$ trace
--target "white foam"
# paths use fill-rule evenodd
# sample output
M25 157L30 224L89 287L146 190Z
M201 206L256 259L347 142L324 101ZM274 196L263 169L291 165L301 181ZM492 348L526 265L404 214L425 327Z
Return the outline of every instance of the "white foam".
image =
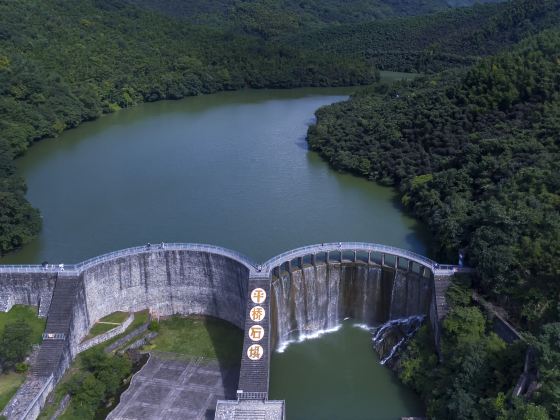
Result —
M373 327L367 324L362 324L358 323L352 325L353 327L361 329L366 331L371 332L375 331L377 328L378 327Z
M283 353L290 344L295 343L300 343L304 341L309 340L316 339L326 334L338 331L342 327L341 323L336 326L328 329L324 329L320 330L310 333L306 334L302 334L296 339L284 341L279 344L276 350L279 353Z

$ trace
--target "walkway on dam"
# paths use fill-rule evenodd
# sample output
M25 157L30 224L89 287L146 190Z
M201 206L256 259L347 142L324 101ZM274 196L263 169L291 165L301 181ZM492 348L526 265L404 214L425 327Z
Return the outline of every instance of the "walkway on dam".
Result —
M249 282L245 324L243 348L240 377L238 389L238 399L260 399L264 400L268 399L270 348L270 301L271 297L270 288L271 284L270 279L267 275L266 277L250 277Z
M248 257L236 251L212 245L191 243L172 243L150 244L120 250L101 255L76 264L56 264L4 265L0 264L0 273L30 273L63 272L72 275L78 275L86 269L105 262L133 255L169 251L187 251L221 255L239 262L249 269L251 275L262 276L269 275L274 268L281 264L304 256L345 252L356 253L367 253L370 257L388 255L397 257L397 263L399 258L416 263L433 271L435 275L448 275L457 272L471 272L469 268L462 267L455 265L440 265L435 261L414 252L400 248L374 243L352 242L340 242L310 245L290 250L273 257L261 264L258 264Z

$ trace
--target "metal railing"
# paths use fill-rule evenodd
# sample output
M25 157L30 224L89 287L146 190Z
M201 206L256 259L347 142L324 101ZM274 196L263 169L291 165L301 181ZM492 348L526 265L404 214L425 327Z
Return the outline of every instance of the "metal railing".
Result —
M65 334L63 333L43 333L42 337L44 341L45 340L65 340Z
M266 401L268 398L268 393L266 392L245 392L238 390L237 393L238 400L259 400Z
M429 268L435 273L446 274L452 274L458 272L469 272L473 270L453 265L440 265L436 262L424 256L411 251L387 245L359 242L339 242L310 245L290 250L273 257L259 265L246 256L236 251L214 245L187 243L169 243L146 245L128 248L101 255L76 264L20 265L0 265L0 272L19 273L57 272L72 275L77 275L89 268L115 259L137 254L170 251L187 251L204 252L221 255L237 261L243 264L253 273L269 274L273 268L285 262L302 256L324 252L343 251L358 251L376 252L393 255L407 259Z
M0 265L0 272L19 272L26 273L49 272L69 272L78 274L86 269L99 264L119 258L137 254L170 251L187 251L204 252L221 255L239 261L251 270L255 268L256 264L248 257L236 251L214 245L187 243L163 243L138 246L124 249L108 253L74 264L51 264L43 265L39 264L31 265Z
M310 254L314 254L322 252L343 251L363 251L384 253L406 258L433 269L437 266L436 262L426 257L411 251L391 246L373 243L353 242L342 242L340 243L330 243L311 245L288 251L278 255L266 261L263 265L268 271L284 262L292 259Z

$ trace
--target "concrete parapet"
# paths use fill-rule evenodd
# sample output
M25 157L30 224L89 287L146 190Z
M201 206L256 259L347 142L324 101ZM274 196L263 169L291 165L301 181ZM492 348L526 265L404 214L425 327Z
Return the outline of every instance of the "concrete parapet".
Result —
M54 387L55 383L53 375L46 377L36 377L31 374L26 380L5 408L2 414L11 420L27 420L37 418L45 402L48 395Z

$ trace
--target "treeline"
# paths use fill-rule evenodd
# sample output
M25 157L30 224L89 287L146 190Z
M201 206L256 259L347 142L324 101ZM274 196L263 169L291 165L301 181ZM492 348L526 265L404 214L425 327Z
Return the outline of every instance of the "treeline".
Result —
M65 418L76 419L84 419L105 418L108 405L115 407L115 400L126 385L125 381L131 375L134 364L140 364L140 361L133 361L128 354L109 356L101 349L96 347L85 352L79 357L79 361L81 369L73 375L62 386L71 397L71 402L64 415Z
M355 96L349 101L324 108L317 113L317 125L309 130L309 144L334 166L399 188L404 206L427 225L433 234L434 252L440 260L455 261L459 250L466 251L469 265L476 267L481 279L475 286L506 308L518 324L541 336L548 336L548 343L560 340L560 274L557 263L560 257L560 113L560 31L547 31L528 39L511 51L487 58L468 70L456 70L392 86L378 85ZM540 352L541 370L549 372L539 400L548 410L552 418L560 418L560 376L550 366L550 358ZM472 415L456 418L485 418Z
M289 41L292 45L311 51L319 47L335 56L343 55L366 60L375 67L384 70L430 73L454 67L466 66L476 63L481 56L491 55L514 45L527 36L536 34L544 29L557 27L560 23L560 3L555 0L513 0L505 3L480 5L472 7L410 18L400 18L354 25L343 25L326 27L292 36Z
M427 416L432 419L486 419L547 420L549 417L546 408L519 398L511 398L511 392L523 370L523 366L526 344L521 342L508 345L493 332L491 323L487 322L481 310L472 303L470 285L463 281L450 287L447 298L452 309L443 322L440 347L441 361L437 357L429 327L424 326L409 344L402 355L398 369L400 379L420 394L427 405Z
M420 2L413 0L250 0L120 0L137 6L165 13L172 16L179 16L191 22L208 25L221 24L234 25L248 21L248 27L259 23L263 25L273 25L279 21L289 19L295 28L305 28L316 27L332 24L342 24L366 22L398 16L409 16L426 14L455 7L462 7L471 6L478 2L474 0L425 0ZM477 3L497 2L501 0L482 0Z
M77 0L69 7L67 2L59 0L34 1L30 0L0 1L0 255L21 246L38 233L41 224L39 215L24 198L26 184L14 174L13 159L25 152L28 146L38 139L56 136L64 130L118 109L133 106L139 102L181 98L187 96L243 88L356 85L370 83L378 77L374 69L362 62L334 58L320 51L307 53L286 45L271 45L260 38L242 33L189 25L177 20L130 6L123 1Z

